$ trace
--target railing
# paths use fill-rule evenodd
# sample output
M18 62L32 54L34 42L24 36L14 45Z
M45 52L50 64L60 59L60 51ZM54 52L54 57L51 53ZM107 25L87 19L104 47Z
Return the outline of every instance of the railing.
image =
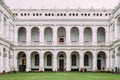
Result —
M25 41L20 42L16 43L16 45L77 45L86 46L90 46L94 45L101 46L107 45L108 44L104 42L100 42L94 43L86 41L82 43L80 43L76 41L67 43L68 42L54 42L50 41L42 42L36 41L28 43Z

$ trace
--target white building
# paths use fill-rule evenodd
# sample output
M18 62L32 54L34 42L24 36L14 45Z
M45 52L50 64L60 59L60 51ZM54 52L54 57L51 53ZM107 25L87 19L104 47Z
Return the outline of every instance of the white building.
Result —
M116 67L120 68L120 13L120 4L113 9L16 9L10 10L4 2L0 0L0 73L14 71L27 71L27 72L36 70L41 71L79 71L85 69L88 71L97 71L95 70L104 71L110 71L110 70L115 68Z

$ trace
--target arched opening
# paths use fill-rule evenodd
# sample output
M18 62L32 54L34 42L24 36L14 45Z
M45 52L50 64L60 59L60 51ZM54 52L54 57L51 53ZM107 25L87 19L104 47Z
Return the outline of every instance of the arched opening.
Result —
M39 62L40 64L39 59L40 61L39 57L39 53L37 52L32 52L31 55L31 70L34 71L38 71L39 69Z
M79 42L79 29L77 27L73 27L71 30L71 43L74 43L72 44L77 43Z
M99 29L98 27L97 34L97 43L105 43L105 29L101 27Z
M18 42L21 43L26 43L26 29L24 27L20 27L22 28L19 28L18 33Z
M66 29L64 27L60 27L59 29L58 27L57 35L59 44L62 44L66 42Z
M58 59L57 63L59 63L57 65L58 71L62 71L61 72L65 71L66 67L66 54L63 52L59 52L57 56L58 58L56 59Z
M52 57L52 53L50 52L46 52L44 56L45 61L44 59L45 63L44 61L45 65L44 63L45 69L43 70L48 71L52 71L52 66L53 62Z
M18 66L19 68L18 67L19 71L26 71L26 54L24 52L20 52L19 54L18 52Z
M71 71L79 71L79 53L77 52L72 52L71 55Z
M31 42L34 43L39 43L39 28L35 27L33 29L32 27L31 34Z
M84 67L86 71L92 71L93 64L92 53L90 52L86 52L84 55Z
M87 44L91 44L92 42L92 29L88 27L84 29L84 43Z
M44 35L45 33L45 35L44 39L47 44L51 44L53 41L53 33L52 28L49 27L45 28Z
M106 68L106 56L104 52L99 52L97 55L97 69L99 70L103 70L103 72Z

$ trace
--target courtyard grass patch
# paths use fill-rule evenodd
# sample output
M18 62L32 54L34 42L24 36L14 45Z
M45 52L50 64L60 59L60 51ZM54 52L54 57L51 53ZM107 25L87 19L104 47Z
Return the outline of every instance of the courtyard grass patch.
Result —
M97 73L87 72L83 73L79 72L31 72L27 73L23 72L17 72L19 73L9 74L0 74L0 80L120 80L120 74L105 73Z

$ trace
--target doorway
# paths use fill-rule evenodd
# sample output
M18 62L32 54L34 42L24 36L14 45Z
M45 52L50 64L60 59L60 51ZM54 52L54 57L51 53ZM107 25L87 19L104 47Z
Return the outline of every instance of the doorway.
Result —
M21 58L19 55L19 61L18 59L19 63L19 71L26 71L26 55L24 53L22 56L21 54Z
M60 59L59 62L59 71L63 72L64 70L64 59Z
M101 70L101 60L99 58L97 61L97 66L98 70Z

